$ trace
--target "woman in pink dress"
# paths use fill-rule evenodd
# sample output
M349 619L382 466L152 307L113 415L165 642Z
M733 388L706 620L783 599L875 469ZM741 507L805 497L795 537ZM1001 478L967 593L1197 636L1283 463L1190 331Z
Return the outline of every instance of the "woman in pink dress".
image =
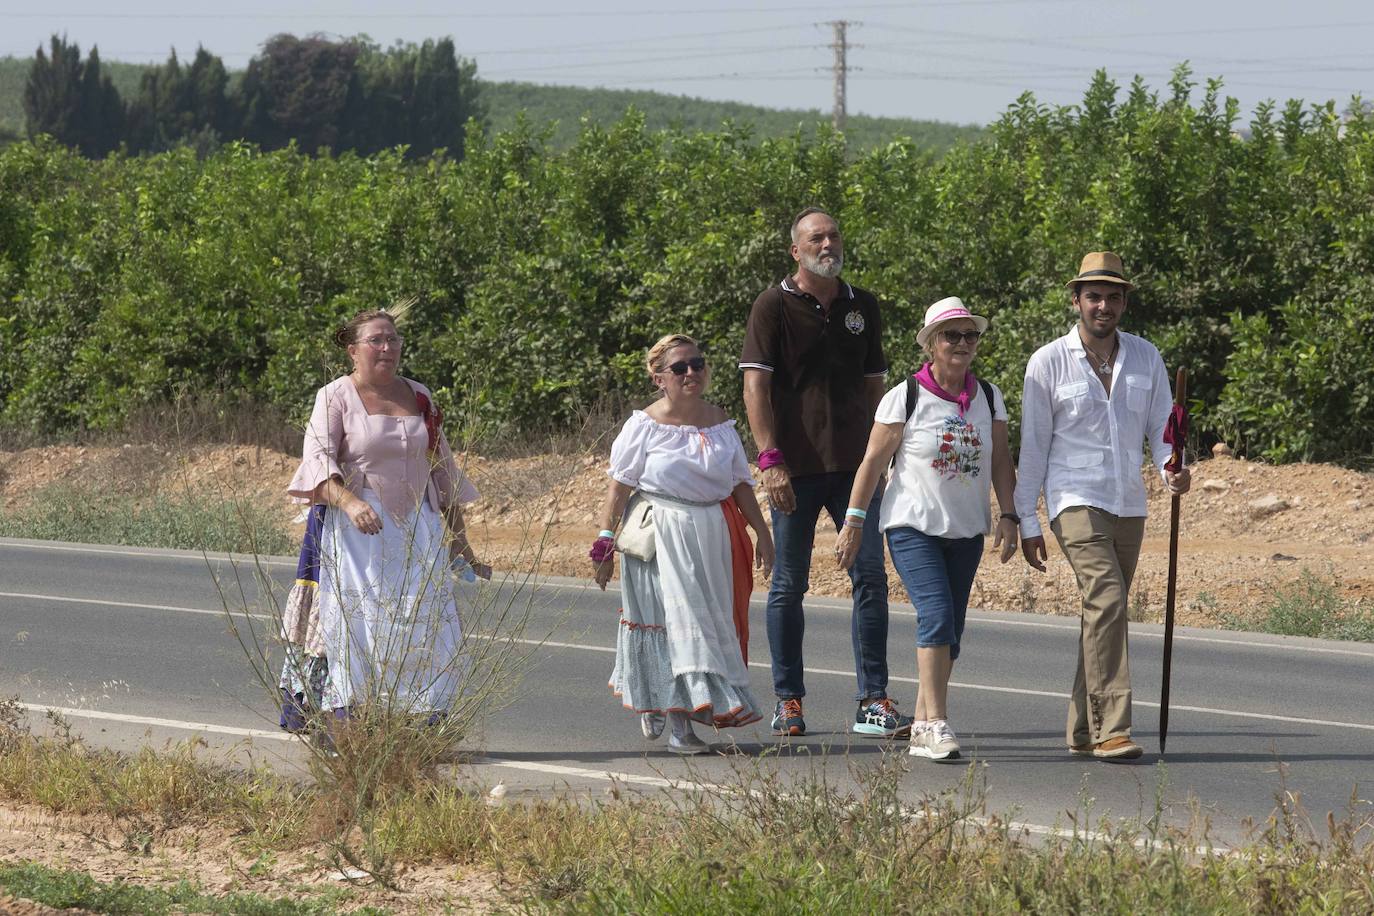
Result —
M319 705L341 717L359 705L380 704L384 711L435 716L449 710L462 678L460 596L450 568L460 558L489 578L490 569L478 563L465 537L461 504L476 499L477 491L457 468L428 389L398 374L403 341L390 314L374 309L355 315L334 337L353 362L353 371L319 389L305 436L302 461L287 491L296 502L328 506L318 538L319 579L313 610L318 616L316 643L329 668Z

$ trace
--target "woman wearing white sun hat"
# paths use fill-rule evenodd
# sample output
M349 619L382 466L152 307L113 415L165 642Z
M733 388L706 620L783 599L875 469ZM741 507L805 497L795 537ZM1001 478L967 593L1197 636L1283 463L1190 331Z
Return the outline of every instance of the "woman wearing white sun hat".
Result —
M959 656L969 595L983 550L985 535L992 529L1004 564L1017 548L1017 518L1005 510L995 527L991 524L990 491L995 487L1000 507L1011 507L1016 476L1008 445L1007 414L1001 392L991 383L976 379L971 367L988 319L971 313L956 296L931 304L916 340L930 358L920 371L890 390L879 403L862 465L857 473L849 502L852 507L867 506L883 469L896 457L881 506L882 529L887 533L890 555L918 614L917 655L919 687L909 753L937 760L957 759L961 748L948 721L947 694L953 663ZM850 508L836 548L839 565L845 569L853 562L863 535L864 510Z

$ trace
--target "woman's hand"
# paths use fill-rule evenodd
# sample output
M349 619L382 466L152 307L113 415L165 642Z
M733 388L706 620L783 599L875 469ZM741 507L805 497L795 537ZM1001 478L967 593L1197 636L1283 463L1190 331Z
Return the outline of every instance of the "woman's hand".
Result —
M598 563L594 562L595 570L594 579L601 590L605 591L607 585L612 575L614 568L614 560L612 556Z
M994 543L994 549L1000 548L1000 563L1005 564L1015 554L1018 544L1019 525L1014 519L1003 517L998 520Z
M768 578L771 574L775 559L775 549L770 532L766 528L760 531L756 531L755 568L762 570L764 578Z
M451 568L460 559L470 568L476 577L486 580L491 580L493 573L492 567L488 564L477 561L475 553L464 537L455 537L450 538L449 551Z
M359 498L355 497L345 505L343 510L357 530L364 534L373 535L377 534L382 530L383 524L381 517L367 502Z
M845 525L841 527L835 549L838 567L843 570L849 570L853 565L862 541L863 528Z

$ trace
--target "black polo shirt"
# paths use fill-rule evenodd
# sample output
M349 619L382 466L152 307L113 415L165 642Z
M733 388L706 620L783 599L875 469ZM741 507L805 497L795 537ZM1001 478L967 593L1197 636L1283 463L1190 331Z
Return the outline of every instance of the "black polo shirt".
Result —
M873 419L871 406L865 393L866 379L886 376L887 366L882 348L880 311L876 297L843 281L828 313L816 298L800 290L789 277L758 296L751 309L739 365L743 369L761 369L771 373L772 406L777 443L793 476L856 470L862 461Z

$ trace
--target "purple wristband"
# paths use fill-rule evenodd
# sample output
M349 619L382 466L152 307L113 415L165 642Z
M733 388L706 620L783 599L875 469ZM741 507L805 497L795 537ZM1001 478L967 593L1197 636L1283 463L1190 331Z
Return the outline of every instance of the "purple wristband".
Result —
M784 465L785 461L780 449L773 448L763 450L759 453L757 463L758 468L762 471L775 466Z
M615 552L614 539L606 537L598 537L593 543L588 555L591 560L599 564L612 558Z

